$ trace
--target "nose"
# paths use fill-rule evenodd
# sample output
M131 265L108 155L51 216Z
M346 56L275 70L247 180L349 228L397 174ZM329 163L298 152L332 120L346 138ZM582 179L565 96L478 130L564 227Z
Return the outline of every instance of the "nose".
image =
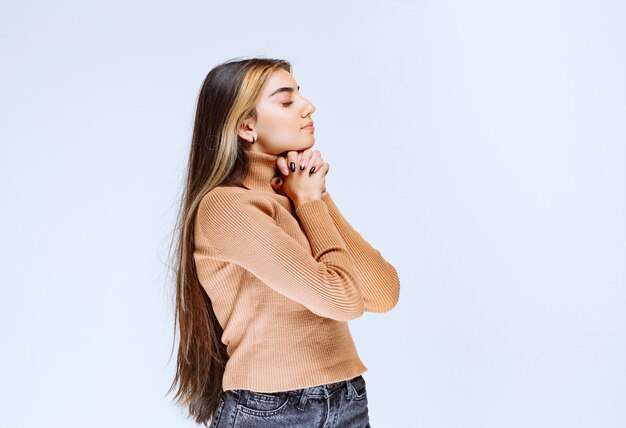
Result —
M307 99L305 105L305 106L303 117L306 117L312 114L316 111L316 107L310 102Z

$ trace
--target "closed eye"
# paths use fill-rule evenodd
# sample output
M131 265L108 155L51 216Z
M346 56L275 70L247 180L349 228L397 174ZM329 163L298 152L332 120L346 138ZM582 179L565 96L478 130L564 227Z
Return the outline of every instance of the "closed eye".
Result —
M292 104L294 102L289 101L291 102L282 103L283 106L288 106Z

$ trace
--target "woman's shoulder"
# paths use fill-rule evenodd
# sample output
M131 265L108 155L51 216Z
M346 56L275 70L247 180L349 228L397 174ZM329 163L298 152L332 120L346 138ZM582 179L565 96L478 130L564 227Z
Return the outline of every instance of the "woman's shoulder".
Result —
M227 213L235 211L240 212L253 208L256 210L260 209L270 215L274 212L274 204L271 198L266 196L261 192L254 191L243 187L235 186L217 186L205 194L200 203L199 209L217 213Z
M220 195L227 197L230 195L244 195L248 189L244 187L235 185L220 185L211 189L205 196L205 197L209 196Z

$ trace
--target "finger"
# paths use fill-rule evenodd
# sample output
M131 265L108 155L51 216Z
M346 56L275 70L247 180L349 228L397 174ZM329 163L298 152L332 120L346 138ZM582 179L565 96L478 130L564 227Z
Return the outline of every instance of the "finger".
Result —
M321 172L322 170L325 176L329 171L330 167L330 165L329 164L325 162L321 168Z
M302 152L299 160L300 170L302 170L306 169L309 163L315 152L320 152L318 151L307 150L303 152Z
M309 168L315 165L317 170L323 163L323 160L319 151L320 150L317 150L312 153L308 164Z
M281 177L273 177L270 182L272 188L279 193L284 195L283 187L284 181Z
M286 158L283 156L279 156L277 159L276 164L279 170L286 176L289 174L289 170Z
M296 151L289 151L287 154L287 162L289 166L289 168L291 172L295 172L296 171L296 167L298 160L298 152Z
M270 182L272 187L276 190L282 188L282 186L284 182L281 177L273 177Z
M322 156L315 156L311 161L310 163L311 167L309 170L309 175L314 173L320 169L324 163L324 160L320 157Z

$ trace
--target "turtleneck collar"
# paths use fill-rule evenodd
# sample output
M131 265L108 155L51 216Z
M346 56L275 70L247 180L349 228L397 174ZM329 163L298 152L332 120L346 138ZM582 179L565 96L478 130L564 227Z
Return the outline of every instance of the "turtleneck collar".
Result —
M269 154L261 152L256 152L248 150L247 153L249 161L249 170L247 175L242 181L242 183L246 188L268 192L275 194L278 193L272 188L270 180L276 176L281 176L280 172L275 165L279 155Z

